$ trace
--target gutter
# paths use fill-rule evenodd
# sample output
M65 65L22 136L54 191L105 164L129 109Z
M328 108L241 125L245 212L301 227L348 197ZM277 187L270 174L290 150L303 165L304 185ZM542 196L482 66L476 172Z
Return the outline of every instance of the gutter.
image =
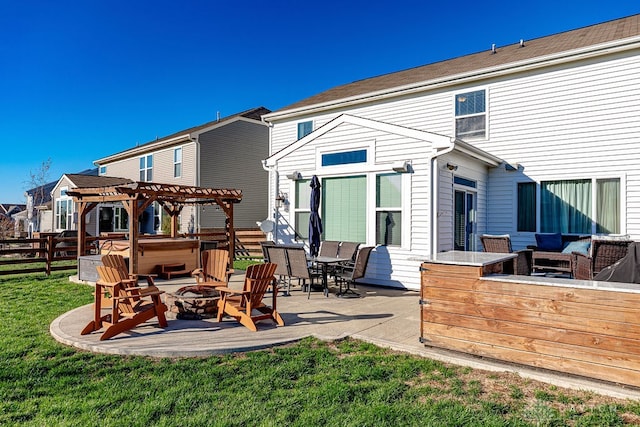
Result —
M288 119L303 114L315 114L341 107L348 107L368 102L379 101L397 97L471 82L475 82L479 79L485 79L567 63L625 51L637 48L640 41L640 35L629 38L600 44L578 49L541 56L488 68L480 69L449 76L434 79L357 95L283 111L270 113L263 116L263 120L271 121Z

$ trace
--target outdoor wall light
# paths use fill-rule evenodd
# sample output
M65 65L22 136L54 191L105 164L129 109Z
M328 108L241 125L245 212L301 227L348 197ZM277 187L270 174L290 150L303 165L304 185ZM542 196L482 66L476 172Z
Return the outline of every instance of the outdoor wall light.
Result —
M450 163L447 163L446 166L449 171L456 171L458 168L458 166Z
M302 175L300 172L296 171L295 171L290 174L286 175L287 178L293 181L296 181L302 179Z
M397 162L392 165L392 170L399 173L406 173L411 172L412 168L411 163L408 161L400 161L402 162Z
M284 193L279 193L277 197L275 198L276 204L277 207L280 208L286 205L287 199L287 195Z

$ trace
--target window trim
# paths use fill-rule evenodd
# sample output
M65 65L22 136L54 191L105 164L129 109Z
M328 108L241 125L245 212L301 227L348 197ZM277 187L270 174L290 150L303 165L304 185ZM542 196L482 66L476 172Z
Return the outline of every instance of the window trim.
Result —
M489 104L490 92L488 87L479 87L477 88L471 88L464 90L454 92L453 101L453 133L455 137L464 140L470 140L474 141L481 140L487 140L489 137L489 117L490 111ZM484 113L479 113L456 115L456 110L457 100L460 95L483 91L484 91L485 105ZM478 117L484 115L484 135L480 136L474 136L458 135L457 126L457 120L463 118Z
M176 178L181 178L182 176L183 154L183 148L181 145L180 147L176 147L172 150L173 154L173 177ZM177 173L176 168L179 164L179 173ZM177 159L177 155L179 152L179 159Z
M314 121L312 120L305 120L296 123L296 130L297 140L300 140L314 131ZM311 128L309 132L303 135L301 135L300 128L301 125L307 125L305 124L310 123Z
M597 187L596 183L598 180L613 179L619 179L620 191L619 197L620 203L619 210L620 208L620 229L618 234L627 234L627 217L626 184L627 179L626 174L604 173L589 177L581 176L550 176L540 180L535 181L536 187L536 233L540 233L541 227L542 206L541 205L541 186L542 182L559 181L569 181L590 179L592 183L592 201L592 225L589 234L596 234L597 224L596 212L597 206L596 195ZM518 206L516 205L514 210L516 217L513 223L517 233L532 233L534 232L517 231L517 212ZM515 187L516 196L515 200L517 205L517 181Z
M144 178L139 181L148 182L153 182L153 168L154 158L153 160L154 154L148 154L139 157L139 170L140 174L144 173ZM148 166L150 162L151 166ZM144 165L142 164L144 161Z
M68 186L64 186L60 188L60 196L55 199L54 225L55 231L60 231L72 229L73 219L73 215L75 211L75 205L73 201L72 197L68 196L67 192L69 188ZM60 210L62 202L64 202L67 210L65 217L65 228L61 227L61 215Z

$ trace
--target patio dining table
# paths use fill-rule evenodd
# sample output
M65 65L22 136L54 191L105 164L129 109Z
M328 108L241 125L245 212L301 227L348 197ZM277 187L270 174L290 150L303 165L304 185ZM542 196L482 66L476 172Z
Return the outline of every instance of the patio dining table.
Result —
M331 264L337 264L347 262L351 260L351 258L341 257L322 256L318 256L310 259L311 261L320 265L322 272L322 280L323 290L325 297L328 297L329 292L328 287L328 266Z

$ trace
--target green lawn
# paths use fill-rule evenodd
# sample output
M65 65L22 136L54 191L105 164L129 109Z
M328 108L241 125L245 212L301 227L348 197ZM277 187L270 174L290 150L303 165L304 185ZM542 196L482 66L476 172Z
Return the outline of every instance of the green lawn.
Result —
M640 422L640 403L606 398L589 393L565 390L506 374L487 373L394 352L353 340L330 343L309 339L295 345L243 354L184 359L159 359L97 355L66 347L52 339L48 332L50 322L64 312L92 301L91 287L69 283L66 273L58 273L49 278L43 276L0 278L0 425L68 426L217 426L279 425L326 426L615 426Z

